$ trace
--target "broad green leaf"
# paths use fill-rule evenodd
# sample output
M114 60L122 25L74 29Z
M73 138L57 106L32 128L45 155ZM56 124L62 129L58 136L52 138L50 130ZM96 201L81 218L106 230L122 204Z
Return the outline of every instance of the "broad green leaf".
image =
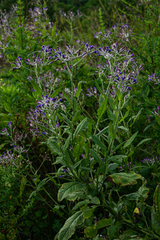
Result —
M114 99L113 98L109 98L109 103L113 111L114 110L115 110L116 105Z
M101 166L103 165L103 163L101 159L96 152L92 149L90 149L90 152L93 157L97 163Z
M121 145L122 147L126 141L122 142L113 149L113 152L116 152L120 147L121 149Z
M56 185L58 185L58 184L54 178L55 177L53 177L48 174L47 173L47 177Z
M98 101L99 105L100 106L101 106L104 100L103 94L100 94Z
M84 212L84 219L89 219L92 215L96 208L95 206L93 209L88 209L88 210Z
M122 109L126 107L130 102L131 100L134 96L133 94L126 102L125 101L121 108ZM129 113L129 112L128 111L128 113Z
M160 222L160 183L159 183L156 188L154 193L153 200L153 206L157 216Z
M126 132L127 133L129 133L129 129L124 127L125 126L119 126L118 128Z
M92 238L96 236L97 234L97 230L94 226L90 226L86 228L85 227L84 232L87 238Z
M111 122L109 125L109 131L111 138L111 139L115 139L116 137L116 133L114 127L114 126Z
M139 200L140 196L136 191L135 193L133 193L127 194L121 197L122 202L127 204L128 202L130 205L130 201L132 201Z
M115 224L117 225L112 225L107 228L107 231L109 235L109 239L112 240L116 239L116 237L119 237L119 230L120 230L122 225L119 223Z
M133 172L129 173L115 173L111 175L109 175L109 179L110 177L115 184L119 184L123 186L132 185L136 184L138 182L135 180L139 179L143 179L143 177L139 174L137 174Z
M148 196L149 190L150 189L145 186L146 184L145 182L138 190L138 194L144 198L145 200Z
M80 160L73 165L73 169L75 169L81 164L82 160Z
M77 192L81 190L84 190L85 189L85 185L81 183L75 182L70 182L68 183L64 183L61 187L58 192L58 201L62 201L65 198L72 193Z
M108 107L107 112L109 119L113 121L114 123L116 120L116 115L112 113L112 112Z
M151 219L152 227L156 232L156 233L160 235L160 222L157 217L156 214L156 213L153 207L152 206L151 215Z
M98 197L93 197L91 201L92 204L95 204L100 205L100 201Z
M102 149L107 150L106 146L103 144L97 136L93 136L91 137L94 142Z
M130 122L133 118L133 123L129 126L131 127L133 125L136 120L140 115L143 109L142 107L137 114L137 115L131 117L128 122Z
M108 97L107 96L99 108L97 113L98 115L98 123L106 110L107 106Z
M55 39L56 33L56 27L57 27L55 23L53 29L52 27L51 35L51 39Z
M61 88L55 90L54 91L51 96L51 98L56 97L59 93L61 90Z
M72 127L72 123L71 122L67 117L67 116L62 113L61 114L69 125L70 127L71 129Z
M144 140L140 141L140 143L137 143L139 144L135 147L141 146L140 145L147 141L150 141L152 139L150 138L146 138L148 139L142 139Z
M65 198L70 201L75 201L77 199L85 199L86 197L86 196L85 192L81 191L82 192L78 191L80 192L74 192L70 194Z
M111 217L108 219L104 218L104 219L99 220L97 224L97 229L100 229L105 227L108 226L112 225L113 223L112 217Z
M99 234L92 239L94 240L102 240L102 239L99 235ZM105 238L103 238L103 240L108 240Z
M12 113L12 110L9 104L8 103L4 103L4 107L7 112Z
M83 154L84 153L85 139L84 137L80 136L76 138L76 144L73 149L72 151L75 158L79 159L81 154Z
M53 153L60 155L62 155L59 145L57 142L57 140L52 138L49 138L47 142L48 147L50 148Z
M69 97L65 92L66 91L62 91L63 95L67 100L70 104L71 106L71 101Z
M135 150L133 148L128 154L128 158L134 154Z
M66 150L64 154L64 160L66 164L66 166L69 166L71 171L72 171L73 161L72 157L73 159L72 153Z
M116 169L119 165L116 163L112 163L108 165L107 171L110 172L111 172Z
M154 123L151 124L146 127L145 128L143 131L144 132L154 125Z
M19 196L21 196L23 194L27 181L26 177L22 177L21 183L20 186L20 191Z
M37 187L37 191L39 191L49 180L50 179L46 178L44 179L39 183Z
M132 137L128 140L127 141L124 146L123 148L125 148L129 146L134 140L136 137L138 133L138 131L135 133L134 133Z
M118 98L119 101L121 101L121 92L117 87L116 92L116 94Z
M121 122L127 117L128 117L130 111L129 110L125 113L124 117L119 121Z
M76 96L78 98L81 92L81 84L78 84L78 89L75 94L75 98Z
M76 226L77 226L83 223L84 222L84 218L83 217L84 213L81 211L79 211L77 212L69 218L67 220L64 225L59 232L58 236L58 240L66 240L70 239L73 234L74 234Z
M102 135L108 131L109 126L106 127L100 131L97 135L97 136L101 136Z
M90 202L89 199L86 199L86 200L78 202L73 208L72 210L76 210L81 207L89 203Z
M82 117L81 112L79 109L78 111L76 111L74 116L72 118L72 122L71 120L72 125L83 119L83 115Z
M96 123L93 119L87 118L87 122L92 125L96 125Z
M160 115L155 114L155 118L158 124L160 125Z
M106 160L109 162L111 162L111 161L119 164L119 163L123 161L123 159L127 157L127 155L117 155L110 157Z
M65 142L65 143L63 147L63 151L65 152L69 146L70 144L71 139L71 135L69 135L69 136Z
M83 130L86 125L87 121L87 118L83 119L79 125L77 127L74 133L74 138Z
M0 150L4 148L3 147L8 143L2 143L0 146Z

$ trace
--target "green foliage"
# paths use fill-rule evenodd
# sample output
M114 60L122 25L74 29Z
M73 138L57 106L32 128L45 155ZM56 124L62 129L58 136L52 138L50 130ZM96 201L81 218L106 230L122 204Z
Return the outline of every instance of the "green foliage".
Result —
M160 199L159 170L160 144L159 139L160 129L159 92L159 6L156 0L145 3L134 1L81 1L54 1L53 6L47 10L46 6L51 6L51 1L37 1L35 7L28 12L30 6L28 1L17 0L17 9L12 9L9 15L5 12L1 12L0 33L0 53L3 69L0 70L0 176L1 180L0 185L0 238L7 239L33 238L38 239L73 240L89 238L94 240L107 239L160 239ZM80 4L83 17L73 14ZM2 1L0 5L2 9L7 5L13 1ZM51 23L48 13L53 16L54 23ZM67 12L62 17L62 11ZM140 71L143 65L144 71Z
M99 19L100 31L104 32L105 30L105 24L103 20L103 14L101 8L99 8Z

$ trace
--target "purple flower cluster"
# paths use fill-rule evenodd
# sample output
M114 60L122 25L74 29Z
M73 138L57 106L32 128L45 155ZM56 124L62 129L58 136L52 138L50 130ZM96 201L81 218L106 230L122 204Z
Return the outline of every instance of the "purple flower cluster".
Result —
M10 146L14 146L13 147L14 152L18 152L20 155L22 152L26 152L26 150L24 148L24 147L18 145L23 143L22 142L26 139L27 135L27 133L23 133L17 130L14 130L14 134L13 131L13 126L12 122L8 122L10 123L7 123L7 127L2 129L0 135L3 135L9 137L10 141L9 140Z
M7 128L3 128L1 131L0 135L10 136L11 135L12 127L12 122L8 122L10 123L7 123Z
M160 82L160 76L156 75L152 73L151 75L148 75L148 80L149 82L153 81L155 84L159 84Z
M65 169L66 168L61 168L61 173L60 177L65 177L67 174L68 176L68 174L70 171L68 167Z
M48 9L47 7L42 8L38 7L35 7L32 11L31 7L28 12L29 12L31 19L36 22L38 21L39 17L42 17L40 16L44 17L45 13Z
M160 161L160 157L155 156L157 157L148 158L144 158L142 161L142 163L147 163L153 165L156 163L158 163L159 165Z
M158 105L157 110L154 109L150 112L154 115L156 115L160 116L160 109Z
M42 51L46 54L52 54L52 47L51 49L49 44L49 46L44 46L43 44L42 49Z
M25 63L28 65L36 67L39 66L43 66L47 64L47 65L52 63L51 58L52 58L49 54L52 52L48 52L44 51L46 56L44 56L41 58L39 53L36 57L34 53L33 52L32 59L31 61L28 57L28 59L25 59ZM43 48L47 50L45 47Z
M17 61L13 63L17 66L12 68L14 69L12 70L19 69L22 67L22 60L21 56L17 56L19 57L15 60Z
M21 146L13 146L13 149L14 151L19 153L20 155L22 152L26 152L26 148L25 150L24 145L23 147Z
M131 89L131 85L136 84L137 82L137 77L141 69L141 66L138 66L134 59L134 54L131 54L130 51L125 48L121 48L119 49L117 48L117 44L113 44L112 46L112 50L110 50L108 46L104 49L100 49L99 51L99 55L101 55L105 58L107 59L105 64L103 65L99 64L98 67L98 72L100 76L104 75L108 80L108 81L112 82L112 86L115 87L115 86L123 92L129 92ZM105 71L109 73L109 75L106 75ZM111 58L113 59L113 63L112 64ZM110 51L111 52L113 53L111 55Z
M23 147L18 147L20 146L15 147L15 145L12 152L12 150L8 150L1 155L0 156L0 163L3 167L4 169L7 168L11 171L12 171L11 165L12 166L16 166L16 169L20 167L21 167L21 166L24 162L21 157L22 152L26 152ZM32 163L29 160L26 160L27 166L27 167ZM26 163L25 166L26 168Z
M123 24L120 30L120 38L125 41L129 41L129 37L131 32L132 32L132 29L129 29L129 25L128 24L124 24L124 26Z
M99 94L96 87L91 88L93 87L91 87L87 89L87 93L86 96L88 97L95 96L95 97L99 96Z
M36 57L34 52L31 59L25 59L25 64L29 65L33 67L49 65L49 64L53 63L52 58L53 60L52 47L51 49L49 44L49 46L44 46L43 44L41 52L40 50L39 52L40 52ZM17 66L12 68L14 69L18 69L22 67L22 60L21 56L18 56L18 57L14 63Z
M66 18L70 21L72 22L75 18L78 18L84 16L78 11L80 10L77 10L77 14L76 14L71 11L68 12L68 14L64 13L62 13L62 16Z
M50 95L52 94L54 89L55 89L55 87L59 86L60 79L57 77L55 78L54 74L51 70L49 73L44 73L44 75L39 77L39 79L35 78L35 82L36 80L37 84L40 84L43 90L43 94L46 95ZM27 79L28 81L32 81L33 79L30 75ZM33 91L35 91L34 89Z
M7 11L2 12L0 9L0 24L1 40L2 40L1 44L4 48L5 47L5 43L3 43L3 41L6 42L8 37L12 35L11 29L10 18L11 12L9 13L5 12Z
M102 56L106 59L111 60L109 59L113 58L113 55L111 53L111 49L107 46L102 48L101 46L98 51L95 51L95 53L98 53L98 56Z
M129 40L130 34L132 31L132 29L130 29L128 24L123 24L119 25L115 24L115 25L111 27L111 29L103 31L104 32L99 31L101 32L95 32L97 33L93 34L94 38L105 40L109 41L110 43L113 42L113 39L116 38L122 39L123 41L128 42Z
M9 136L9 133L7 128L3 128L1 131L0 135L4 135Z
M72 95L72 92L70 88L65 88L65 90L64 90L66 94L71 95ZM74 94L74 97L76 93L78 89L78 88L77 86L74 90L73 96ZM81 93L83 90L84 89L81 89Z
M49 130L50 128L49 124L49 120L46 116L45 112L42 112L40 109L39 111L36 107L36 110L30 109L30 112L29 112L27 117L26 117L29 122L30 132L31 132L33 136L41 136L41 134L46 135L46 131L42 130L43 128L44 126L44 128Z
M131 54L130 52L130 48L128 51L126 47L118 48L118 44L116 43L115 43L111 45L111 49L107 46L102 48L102 47L95 51L96 54L97 52L99 56L103 56L108 62L108 66L106 67L110 68L110 72L111 71L113 66L112 65L116 66L119 63L117 62L123 61L123 69L127 68L130 62L133 62L134 58L134 54ZM111 59L113 59L113 63L111 65Z
M93 34L94 38L100 39L98 38L102 37L103 40L108 39L109 39L110 35L111 35L111 31L107 30L102 33L101 31L99 32L95 32L95 34Z
M48 117L52 115L54 111L56 111L60 106L62 110L65 110L66 108L64 104L62 103L62 99L58 97L54 97L52 98L47 95L43 96L42 94L42 100L39 101L34 111L32 108L27 117L28 122L29 120L30 131L33 135L38 136L49 134L50 130L52 129L52 125L50 124L49 119ZM59 122L57 121L56 127L59 127Z
M55 54L54 58L55 57L56 58L55 61L60 60L62 62L66 62L79 58L83 58L86 54L90 54L95 52L95 47L86 43L84 47L84 48L83 52L81 49L75 50L75 46L71 47L71 46L67 44L66 46L66 50L63 54L61 51L60 47L59 46L56 51L54 48Z
M44 112L48 113L49 111L50 115L53 111L54 110L58 109L60 105L63 105L61 104L60 104L62 99L57 97L53 97L53 98L46 96L48 95L43 96L42 94L42 100L39 101L37 107L36 106L36 111L37 111L42 114L44 114Z
M10 162L15 162L15 160L16 160L14 155L11 150L9 152L7 149L7 152L3 152L2 156L1 154L0 157L0 163L5 164L9 163Z
M123 67L119 66L115 69L115 70L113 74L114 83L116 83L117 87L123 91L121 92L127 92L125 91L131 90L131 85L136 84L137 82L137 72L135 71L128 71L128 69L127 69L123 71ZM112 76L108 77L111 78L111 77Z
M124 171L127 167L127 169L131 169L135 167L136 167L136 165L131 163L132 162L130 162L126 164L122 164L124 165L119 167L120 171Z

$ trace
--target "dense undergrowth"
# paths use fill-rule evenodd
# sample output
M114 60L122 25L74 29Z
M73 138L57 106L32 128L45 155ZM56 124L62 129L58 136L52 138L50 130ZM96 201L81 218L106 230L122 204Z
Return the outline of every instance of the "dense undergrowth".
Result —
M0 150L0 239L34 239L65 240L88 239L99 240L160 239L160 139L160 112L159 108L160 100L160 70L159 66L160 54L160 8L158 1L140 0L136 7L122 0L126 6L125 10L115 9L119 19L111 28L106 29L105 16L105 10L103 3L94 17L94 10L91 16L85 16L80 12L57 13L55 22L51 22L47 14L48 10L45 3L30 9L26 18L22 1L18 0L9 13L0 11L0 28Z

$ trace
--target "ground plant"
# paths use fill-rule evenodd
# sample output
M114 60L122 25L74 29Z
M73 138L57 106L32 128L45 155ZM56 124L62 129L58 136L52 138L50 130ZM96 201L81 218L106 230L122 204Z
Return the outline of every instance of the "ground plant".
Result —
M147 240L160 239L160 111L159 107L160 81L159 59L160 55L160 6L158 0L140 0L136 2L123 0L117 5L108 1L105 5L99 0L98 11L94 8L95 0L92 8L87 8L85 13L77 9L64 12L62 7L56 11L52 22L47 12L51 11L45 1L35 1L27 10L28 1L17 0L9 11L0 10L0 180L0 239L5 240L27 239L34 240L76 240L81 239L102 240ZM111 21L116 20L112 26L106 20L110 17ZM58 8L56 0L52 6ZM82 0L82 9L86 7ZM107 11L106 4L110 6ZM91 14L87 16L88 10Z

